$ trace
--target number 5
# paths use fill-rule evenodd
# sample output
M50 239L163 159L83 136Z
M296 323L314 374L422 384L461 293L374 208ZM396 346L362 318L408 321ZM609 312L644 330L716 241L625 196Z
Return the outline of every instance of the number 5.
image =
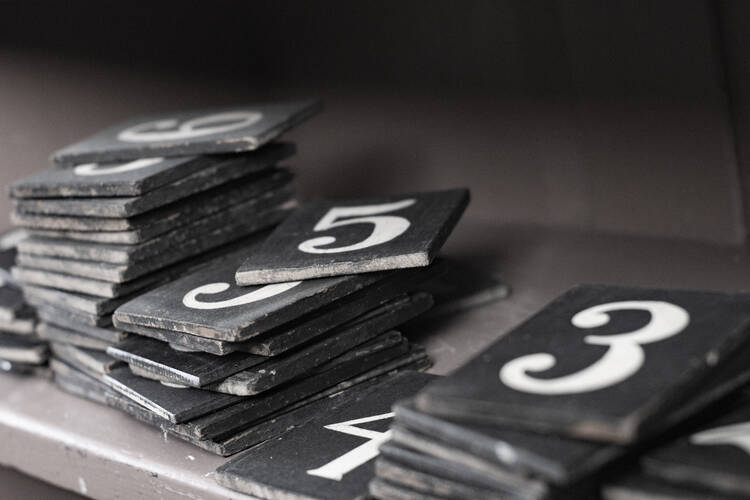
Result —
M587 368L574 374L552 379L541 379L530 376L526 372L541 372L551 368L557 363L553 355L546 353L536 353L517 358L505 364L501 369L499 375L501 381L507 386L519 391L547 395L555 395L588 392L604 388L625 380L637 372L644 363L645 356L641 345L663 340L679 333L689 324L689 314L683 308L670 303L659 301L625 301L598 305L579 312L571 320L573 325L580 328L593 328L605 325L609 322L609 312L621 310L645 310L651 314L650 322L638 330L614 335L590 335L584 338L585 344L609 346L604 356Z
M410 226L410 222L405 218L398 216L388 216L378 215L403 209L416 203L416 199L407 199L398 202L375 205L331 208L319 221L314 228L316 232L352 224L369 223L374 225L372 233L364 240L358 243L347 246L330 248L318 248L321 246L334 243L337 238L329 236L324 236L307 240L298 245L298 249L303 252L316 254L339 253L358 250L378 245L393 240L405 232ZM354 217L349 219L339 220L344 217Z

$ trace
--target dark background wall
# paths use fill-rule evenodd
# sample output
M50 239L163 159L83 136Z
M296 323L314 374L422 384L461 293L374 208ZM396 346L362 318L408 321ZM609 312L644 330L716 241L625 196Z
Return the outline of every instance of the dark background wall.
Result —
M723 32L728 20L742 27L736 3L689 0L626 1L489 1L361 2L329 1L114 3L0 3L0 181L4 183L46 166L49 153L102 127L135 114L297 96L322 96L327 111L288 135L299 144L299 155L293 160L302 197L469 186L474 197L468 218L512 224L538 224L736 243L745 235L740 183L744 178L738 158L738 122L729 88L742 88L728 70L733 40ZM0 212L7 212L9 204L3 199Z

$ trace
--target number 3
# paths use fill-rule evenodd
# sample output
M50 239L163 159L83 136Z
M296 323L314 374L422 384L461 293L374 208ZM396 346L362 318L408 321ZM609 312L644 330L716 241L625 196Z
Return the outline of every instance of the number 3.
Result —
M207 310L213 310L244 305L263 300L283 293L299 285L301 281L290 282L267 285L245 294L234 298L221 301L211 302L205 302L197 299L197 296L203 294L215 294L223 292L230 288L230 284L225 282L219 282L207 284L196 288L185 294L182 301L184 306L192 309Z
M253 125L262 119L262 113L253 111L234 111L214 114L191 119L181 124L177 119L170 119L158 120L139 124L121 131L117 136L118 140L125 142L147 142L180 140L220 133L224 133Z
M637 330L621 334L604 336L590 335L584 338L585 343L593 345L602 345L610 347L602 358L582 371L569 375L553 379L540 379L529 376L526 372L541 372L552 368L557 363L553 355L546 353L536 353L517 358L505 364L499 372L499 378L504 384L513 389L524 392L548 395L555 395L588 392L604 388L625 380L637 372L644 363L645 356L641 345L663 340L679 333L689 324L689 314L682 308L670 303L659 301L625 301L598 305L579 312L572 319L572 324L579 328L594 328L607 324L610 319L609 312L623 310L646 310L652 315L649 323Z
M316 254L339 253L358 250L378 245L393 240L405 232L410 227L410 222L405 218L398 216L386 216L378 215L403 209L416 203L416 199L407 199L398 202L376 205L331 208L314 227L314 231L322 231L351 224L370 223L374 225L372 233L364 240L358 243L347 246L330 248L318 248L321 246L334 243L337 238L329 236L324 236L307 240L298 245L298 249L303 252ZM343 217L355 217L351 219L337 220Z

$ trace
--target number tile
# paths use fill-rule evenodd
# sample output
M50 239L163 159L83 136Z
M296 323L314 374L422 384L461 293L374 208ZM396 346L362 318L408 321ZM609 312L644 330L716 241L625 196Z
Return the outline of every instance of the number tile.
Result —
M161 380L196 387L208 386L209 389L236 395L250 395L262 392L300 376L359 345L369 341L426 309L431 303L431 298L425 294L418 294L414 299L408 298L378 309L376 314L369 314L362 318L338 327L320 338L277 356L268 357L239 352L221 356L200 352L181 352L173 350L167 343L138 336L132 337L108 350L111 355L152 374L152 376Z
M691 488L696 487L730 495L750 496L750 393L745 390L724 405L713 408L712 414L703 419L704 423L690 430L671 442L646 453L639 460L644 474L679 487Z
M365 390L354 388L350 395L342 400L323 400L315 419L279 437L254 448L222 465L216 472L216 480L225 487L264 498L307 498L352 499L367 495L367 485L373 475L374 461L378 454L378 446L387 439L391 418L390 407L395 401L412 395L419 390L430 380L431 376L407 371Z
M235 181L269 168L292 154L294 149L291 145L279 144L272 148L265 148L261 151L246 155L235 155L217 158L205 168L186 176L181 176L178 180L137 196L99 197L79 198L81 197L13 199L13 210L22 213L29 213L49 215L76 216L106 218L126 218L135 216L230 182Z
M245 340L289 322L375 283L385 277L386 273L348 276L256 287L236 287L233 278L235 270L245 255L241 250L225 257L212 265L204 267L180 279L141 295L118 308L114 316L116 326L127 330L132 325L176 331L206 337L235 342Z
M255 150L279 136L285 131L316 113L322 107L320 102L307 100L260 104L228 108L191 111L136 118L106 129L88 138L59 150L53 154L52 159L55 164L62 166L94 162L113 162L155 157L178 157L224 153L235 153Z
M243 286L263 284L422 266L427 266L433 259L458 221L469 201L469 190L458 189L447 191L431 192L346 201L322 201L305 204L279 225L258 251L254 251L236 272L236 283Z
M632 442L664 425L660 420L676 406L680 405L735 353L745 348L750 317L750 296L707 292L646 289L606 286L580 286L567 292L524 323L503 337L453 374L433 384L417 397L417 406L421 411L454 419L507 427L526 428L576 437L622 443ZM702 394L698 404L687 405L680 416L684 417L720 396L720 392Z

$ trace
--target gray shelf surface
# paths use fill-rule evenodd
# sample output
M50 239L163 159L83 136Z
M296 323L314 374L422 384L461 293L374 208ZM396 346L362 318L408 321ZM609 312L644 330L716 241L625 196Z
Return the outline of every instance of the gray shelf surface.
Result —
M467 221L460 225L445 250L446 254L480 263L490 272L499 274L512 286L513 292L509 298L431 322L411 339L424 343L435 362L432 373L447 374L564 290L578 283L610 283L652 286L740 291L750 288L750 258L746 247L714 245L700 242L569 231L530 227L493 225ZM174 439L115 410L82 400L57 390L50 381L2 376L0 382L0 463L63 488L96 498L156 498L169 499L202 498L248 498L220 487L212 479L213 470L226 460Z

